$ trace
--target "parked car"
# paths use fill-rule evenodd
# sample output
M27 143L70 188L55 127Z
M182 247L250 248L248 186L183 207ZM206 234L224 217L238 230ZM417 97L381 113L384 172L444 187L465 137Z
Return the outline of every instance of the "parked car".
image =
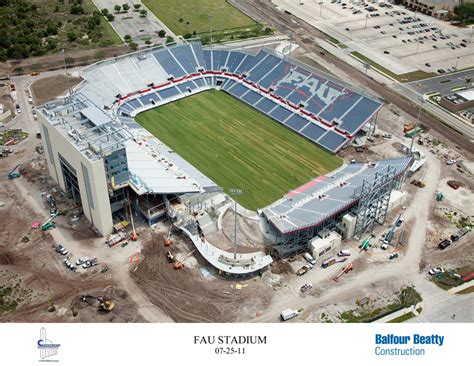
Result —
M447 247L451 245L451 241L448 239L446 239L444 240L438 244L438 247L442 250L446 249Z
M449 165L453 165L457 163L457 161L455 160L449 159L451 160L447 160L446 164Z
M67 249L61 244L57 244L55 248L56 252L57 252L63 255L67 255L69 253Z
M89 260L82 264L82 267L85 269L92 267L99 264L98 259L96 258Z
M346 256L350 256L351 254L349 250L345 249L346 250L342 250L337 253L338 256L342 257Z
M314 267L310 264L307 264L305 265L298 270L296 274L299 276L301 276L305 274L311 269Z
M86 256L86 257L79 258L76 262L76 265L81 265L86 262L90 260L90 258Z
M433 276L434 275L441 273L444 273L445 271L446 270L442 267L435 267L431 269L430 269L428 273L428 274Z
M307 261L312 265L315 265L316 263L316 261L312 255L306 252L303 256L306 260Z
M63 261L66 267L71 270L74 271L76 270L76 268L69 260L65 258L64 261Z
M312 288L314 286L310 283L306 283L302 286L301 286L300 290L302 293L306 292Z
M399 256L397 252L393 252L395 253L391 253L389 257L390 260L397 258L399 257L397 256Z

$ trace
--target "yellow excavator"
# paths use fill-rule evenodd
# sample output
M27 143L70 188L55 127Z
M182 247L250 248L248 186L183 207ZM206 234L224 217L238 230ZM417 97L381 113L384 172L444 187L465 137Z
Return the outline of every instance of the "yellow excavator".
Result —
M83 295L80 295L80 300L85 302L92 306L97 306L98 310L107 311L105 312L110 312L114 309L115 305L115 303L111 300L106 300L104 297L100 296L95 296L87 294ZM95 300L92 304L89 300L89 299Z

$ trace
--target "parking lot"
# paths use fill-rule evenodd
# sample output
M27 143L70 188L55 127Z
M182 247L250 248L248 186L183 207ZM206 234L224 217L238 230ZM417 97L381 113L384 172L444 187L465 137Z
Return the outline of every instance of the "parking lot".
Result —
M301 5L291 0L272 0L275 4L308 22L347 46L347 52L357 51L375 62L397 74L407 73L418 70L442 74L474 66L474 51L472 35L474 29L458 28L432 17L410 11L400 6L382 3L354 2L347 0L328 0L321 2L312 2L308 1Z

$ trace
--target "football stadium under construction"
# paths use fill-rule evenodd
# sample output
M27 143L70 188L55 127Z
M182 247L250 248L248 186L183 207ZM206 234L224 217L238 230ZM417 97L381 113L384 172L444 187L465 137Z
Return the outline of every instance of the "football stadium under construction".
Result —
M220 272L233 275L246 275L261 272L273 261L270 253L282 257L309 250L314 238L323 238L328 233L336 232L342 239L360 237L385 220L393 193L400 190L412 162L411 157L360 163L345 164L333 171L314 178L299 188L290 187L284 197L254 213L268 242L267 247L244 253L224 250L207 240L207 234L222 226L221 215L233 204L221 187L137 123L134 118L140 113L207 90L220 90L231 95L320 147L334 154L360 134L370 134L377 119L377 113L383 104L382 100L355 89L330 75L270 50L262 49L258 53L217 47L203 48L200 42L189 42L184 44L153 48L133 54L99 62L84 69L81 76L85 80L68 96L39 107L39 121L50 175L73 200L82 206L85 216L101 235L108 235L114 232L115 217L130 206L151 225L168 218L173 225L190 238L201 255ZM207 213L211 209L217 209L220 214L218 220Z

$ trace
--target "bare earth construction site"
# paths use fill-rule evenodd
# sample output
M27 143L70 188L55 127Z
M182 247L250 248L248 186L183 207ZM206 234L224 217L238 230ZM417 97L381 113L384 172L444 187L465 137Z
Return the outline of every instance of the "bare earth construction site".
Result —
M23 75L9 79L4 86L17 107L16 116L2 127L0 208L3 238L0 249L0 320L4 322L274 322L288 320L306 322L369 322L378 321L473 322L472 283L474 276L474 215L473 150L421 124L415 125L414 117L352 78L326 70L326 61L297 45L289 55L290 40L270 38L263 48L260 41L207 46L192 38L97 62L89 66L68 71L73 78L66 83L61 69L36 76ZM42 78L57 84L55 90L46 90Z

